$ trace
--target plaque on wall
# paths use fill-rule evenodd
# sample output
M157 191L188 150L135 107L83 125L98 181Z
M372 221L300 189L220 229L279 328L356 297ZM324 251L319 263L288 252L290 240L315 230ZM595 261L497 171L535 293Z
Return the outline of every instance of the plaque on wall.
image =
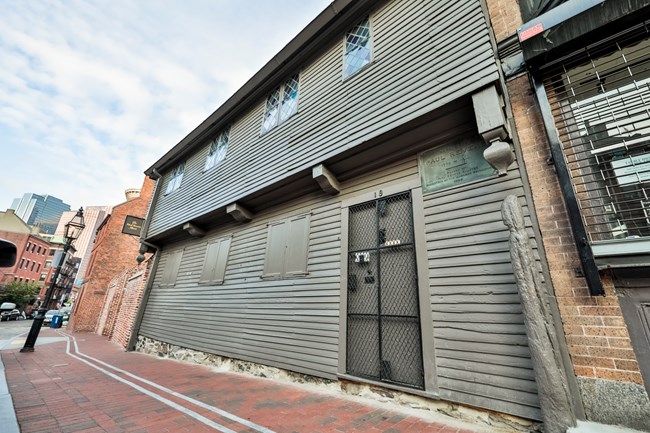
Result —
M128 215L126 217L122 231L122 233L139 236L143 225L144 219Z
M421 153L418 159L422 187L424 194L484 178L494 177L496 173L495 169L483 158L483 151L487 148L481 137L465 138L447 143Z

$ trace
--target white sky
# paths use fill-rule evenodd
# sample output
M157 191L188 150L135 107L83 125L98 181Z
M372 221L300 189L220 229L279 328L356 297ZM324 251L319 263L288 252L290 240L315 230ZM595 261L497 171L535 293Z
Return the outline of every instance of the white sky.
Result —
M124 201L124 189L141 186L145 170L207 117L329 4L329 0L0 0L0 167L0 210L8 209L13 199L29 192L56 196L72 206L114 205Z

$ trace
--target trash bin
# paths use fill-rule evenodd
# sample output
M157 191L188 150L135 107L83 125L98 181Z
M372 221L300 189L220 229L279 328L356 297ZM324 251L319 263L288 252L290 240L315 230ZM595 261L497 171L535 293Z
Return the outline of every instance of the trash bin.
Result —
M61 328L63 320L63 316L61 315L54 315L52 318L50 325L50 328Z

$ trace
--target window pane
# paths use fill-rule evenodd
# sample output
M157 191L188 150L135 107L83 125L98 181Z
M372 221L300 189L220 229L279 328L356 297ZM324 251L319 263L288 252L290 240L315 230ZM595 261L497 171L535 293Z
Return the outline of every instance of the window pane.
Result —
M211 143L207 159L206 158L205 170L215 166L225 159L228 144L229 132L228 130L225 130Z
M372 58L372 44L371 39L369 18L368 18L347 33L345 44L344 69L343 74L345 78L353 74L364 66L371 62Z
M280 88L275 89L267 99L266 107L264 117L263 119L262 132L263 133L268 131L278 124L278 116L280 101Z
M297 112L298 104L299 80L298 75L294 75L285 83L281 108L280 117L280 122L284 121Z
M184 171L185 163L181 163L174 169L172 173L168 184L165 193L169 193L180 187L181 182Z

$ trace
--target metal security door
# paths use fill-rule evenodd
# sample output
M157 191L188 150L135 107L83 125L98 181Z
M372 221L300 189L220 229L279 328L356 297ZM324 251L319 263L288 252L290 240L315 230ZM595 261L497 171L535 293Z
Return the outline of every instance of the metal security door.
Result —
M347 374L422 389L424 384L418 292L411 195L407 192L349 207L348 284L347 321Z

